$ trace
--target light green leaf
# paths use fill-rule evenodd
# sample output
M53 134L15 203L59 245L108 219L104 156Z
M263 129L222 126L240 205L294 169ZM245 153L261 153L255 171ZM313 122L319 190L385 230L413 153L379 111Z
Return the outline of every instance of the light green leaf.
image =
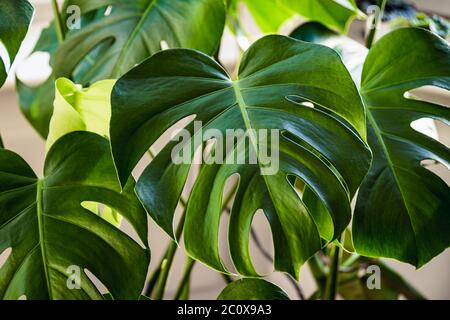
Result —
M266 281L262 279L257 279L243 278L245 279L238 280L231 283L221 292L217 299L220 300L290 300L289 296L282 289L270 282Z
M56 142L48 153L45 164L45 173L43 179L38 179L26 162L16 154L4 149L0 149L0 252L12 248L11 253L0 270L0 298L5 299L17 299L23 295L28 299L104 299L85 272L87 269L103 283L115 299L138 299L144 286L149 260L149 250L144 248L122 231L83 207L82 203L86 201L98 202L115 209L133 226L141 241L146 245L147 233L146 215L133 191L133 184L129 183L122 194L120 190L111 156L109 144L107 140L95 134L86 132L76 132L65 136ZM67 282L70 272L69 267L79 268L81 278L80 289L69 289Z
M254 164L235 164L204 164L191 193L187 208L185 228L185 244L189 255L222 272L227 272L220 259L218 241L223 189L229 176L239 174L240 181L230 218L229 244L232 257L238 272L244 275L257 275L250 258L248 246L251 222L257 210L262 208L271 225L275 248L275 268L298 276L300 266L321 247L320 232L330 226L316 225L314 218L297 194L288 178L292 176L302 179L324 202L329 211L333 239L345 229L350 219L349 191L357 188L369 168L370 152L355 130L365 137L365 116L363 106L353 81L336 53L323 46L305 43L281 36L267 36L254 44L243 56L237 80L232 81L222 67L209 57L197 51L182 49L167 50L156 54L118 80L112 94L111 140L114 157L121 181L125 182L142 156L157 139L174 124L188 116L195 115L195 120L203 122L202 130L213 128L225 136L227 129L248 129L278 130L282 132L279 144L270 149L280 154L280 169L275 175L261 175L268 168L260 161ZM173 216L190 169L190 164L174 164L170 153L179 142L171 142L165 146L143 173L137 184L137 193L152 217L169 235L173 236ZM239 151L244 156L257 149L270 148L267 140L249 140L242 136L225 153L230 157ZM191 159L194 150L210 138L204 136L191 124L186 127L196 135L183 142L194 144L187 157ZM292 100L312 102L314 108Z
M284 22L296 14L313 21L317 21L344 34L348 28L349 23L357 16L364 15L358 10L354 0L262 0L242 0L247 6L261 30L267 33L276 33Z
M7 58L0 56L0 87L2 87L7 78L10 67L13 63L18 52L22 42L26 35L33 16L34 9L28 1L24 0L2 0L0 3L0 41L6 49Z
M47 150L61 137L73 131L88 131L96 133L104 137L109 138L109 124L111 113L110 95L116 80L103 80L95 83L88 88L84 88L65 78L61 78L55 81L56 95L54 105L54 109L50 124L50 129L47 141Z
M70 77L83 58L100 45L106 43L107 47L101 58L96 60L83 80L88 79L92 82L102 79L119 77L134 66L153 54L161 50L163 40L171 48L183 47L196 49L212 55L218 49L225 22L225 5L223 0L186 0L182 1L164 0L142 0L138 1L118 0L69 0L66 5L78 5L81 9L81 13L85 14L98 9L111 6L111 11L109 15L105 15L86 27L71 33L58 51L55 58L55 70L58 77L62 76Z

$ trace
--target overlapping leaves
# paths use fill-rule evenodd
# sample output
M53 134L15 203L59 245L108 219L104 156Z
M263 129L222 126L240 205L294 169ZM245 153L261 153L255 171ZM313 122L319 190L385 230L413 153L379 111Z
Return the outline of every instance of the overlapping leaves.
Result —
M0 252L11 250L4 265L0 268L0 296L4 299L17 299L24 296L28 299L104 299L93 280L87 276L86 270L90 271L109 291L115 299L138 299L144 285L149 259L149 251L119 229L86 208L85 203L93 202L102 204L114 209L131 223L142 243L146 244L147 234L146 215L133 191L134 184L130 181L121 193L111 157L109 144L107 140L95 134L86 132L76 132L65 136L57 141L50 150L46 158L44 178L38 179L26 162L16 154L4 149L0 149ZM67 284L73 268L80 268L80 289L70 288Z
M55 68L57 76L70 77L84 57L100 46L105 45L102 56L97 59L90 69L79 83L91 82L103 79L119 77L134 66L161 49L163 41L170 48L184 47L196 49L212 55L218 48L225 22L225 3L221 0L187 0L183 1L163 0L141 0L137 1L119 0L69 0L66 6L75 5L80 7L82 15L103 8L105 14L93 23L70 35L58 51L55 58Z
M231 255L238 272L247 275L257 275L250 258L249 247L249 233L252 220L257 210L262 208L271 226L274 240L276 269L288 272L297 277L300 265L320 248L322 231L331 229L331 238L338 237L350 220L350 190L355 190L369 168L370 152L355 131L365 138L365 115L359 95L350 76L336 53L322 46L305 43L281 36L268 36L255 43L245 54L241 63L238 80L232 81L224 70L211 58L196 51L181 49L160 52L129 72L116 83L112 96L111 139L114 157L121 181L125 182L141 157L162 134L180 120L195 114L195 120L203 122L203 129L215 128L225 136L227 129L281 129L280 144L276 147L280 154L280 171L273 175L262 175L263 164L214 164L203 165L187 204L185 231L186 249L191 256L218 270L227 272L219 256L218 241L222 196L226 180L237 173L240 180L230 219L229 243ZM174 164L171 154L176 143L172 142L165 146L143 173L137 184L138 195L152 217L169 235L173 235L173 215L188 175L190 164ZM325 204L329 211L329 217L315 220L314 213L309 211L290 183L290 176L301 178ZM185 143L192 143L190 158L197 147L208 139L190 124L186 127L194 136ZM265 145L245 144L245 153ZM243 141L238 139L233 145L233 152ZM314 104L314 108L301 103L307 101Z
M434 160L448 167L450 160L450 152L448 147L412 128L412 123L417 120L427 118L439 120L446 124L450 123L450 109L446 107L418 100L409 91L429 85L450 90L450 46L446 41L423 29L406 28L394 31L382 38L370 51L364 63L364 70L362 74L361 92L368 114L368 140L374 155L373 165L359 192L353 224L353 233L355 248L359 253L369 256L394 258L420 267L450 246L450 212L450 188L442 179L423 166L422 160ZM340 43L336 36L334 46Z

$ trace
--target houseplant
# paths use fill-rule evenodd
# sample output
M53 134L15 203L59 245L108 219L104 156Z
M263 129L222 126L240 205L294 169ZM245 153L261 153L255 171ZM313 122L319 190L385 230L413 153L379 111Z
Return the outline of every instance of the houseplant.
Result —
M365 18L353 1L255 1L189 0L179 1L67 0L61 8L53 1L55 19L43 32L35 50L51 54L52 75L40 87L32 88L19 81L17 87L23 113L48 144L43 177L37 177L19 155L7 149L0 150L0 252L10 251L0 271L0 295L5 299L116 299L163 298L178 241L182 236L189 257L175 300L189 297L190 274L197 261L223 274L229 284L218 298L225 299L287 299L285 292L264 280L253 265L249 248L253 216L261 209L271 225L275 270L297 281L301 266L308 263L319 287L311 299L360 298L375 299L424 298L378 258L393 258L420 268L450 245L450 190L447 184L420 163L430 159L447 165L450 157L448 147L412 129L411 122L427 117L449 123L450 113L446 107L415 99L409 91L428 85L450 89L450 48L448 42L431 32L416 28L397 29L375 42L376 27L368 32L367 48L344 36L353 17ZM226 25L238 38L247 35L237 8L244 3L263 32L275 33L294 13L315 21L300 25L288 36L273 34L262 37L243 52L236 71L226 71L218 58L221 36ZM27 0L5 1L0 2L1 39L12 62L31 22L33 9ZM146 279L150 256L147 234L147 215L172 238L158 268ZM219 222L222 215L229 213L228 244L235 271L225 268L219 253ZM377 264L382 270L382 290L370 291L358 271ZM196 180L187 198L182 196L198 147L205 151ZM181 123L183 129L157 153L151 148L168 130ZM153 159L136 181L131 173L145 153ZM69 28L70 8L80 9L79 28ZM96 276L108 289L107 295L99 292L88 271ZM119 227L126 219L138 236L132 237ZM0 68L1 84L7 78L6 58ZM173 221L177 206L184 207L180 221ZM379 1L380 14L386 1Z

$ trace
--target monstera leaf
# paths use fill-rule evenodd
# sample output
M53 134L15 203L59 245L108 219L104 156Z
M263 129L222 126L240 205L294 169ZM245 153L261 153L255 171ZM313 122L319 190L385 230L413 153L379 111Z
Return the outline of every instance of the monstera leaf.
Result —
M223 30L225 21L225 3L221 0L187 0L183 1L163 0L144 0L140 1L116 0L69 0L66 5L78 5L83 15L95 10L110 6L104 16L88 26L71 34L57 52L55 60L56 76L70 77L79 65L80 61L100 45L106 44L106 49L100 59L95 62L80 83L85 83L88 78L91 82L103 79L119 77L131 68L153 54L160 50L164 41L169 47L184 47L196 49L212 54L217 50Z
M22 42L26 35L33 16L34 9L28 1L24 0L4 0L0 2L0 42L5 46L7 57L0 56L0 88L6 82L9 69L15 58Z
M450 90L450 47L446 41L423 29L407 28L394 31L385 36L370 50L364 65L362 76L361 93L367 109L369 130L368 139L374 155L374 161L370 172L360 189L353 222L353 237L356 250L363 255L388 257L412 264L418 267L422 266L450 245L450 215L448 209L450 205L450 189L445 182L422 165L423 160L431 159L448 166L450 159L450 151L446 146L414 129L413 122L427 117L449 124L450 112L448 108L415 99L409 91L428 85L432 85ZM336 37L333 46L340 42Z
M296 14L311 20L317 21L329 27L337 30L341 32L345 32L348 25L354 17L363 15L358 10L354 0L262 0L241 0L248 8L256 22L263 32L270 33L276 33L284 22Z
M192 134L184 139L183 146L190 145L187 162L173 161L173 154L181 145L176 141L167 144L143 173L137 184L137 193L152 217L173 238L173 215L187 178L194 151L206 141L215 140L201 133L209 128L224 136L231 130L247 131L247 135L232 141L231 146L225 153L227 157L242 156L245 161L233 161L222 164L218 161L203 165L187 205L185 229L185 244L189 255L222 272L227 272L219 257L218 236L224 186L229 176L239 175L240 180L231 214L229 237L230 251L238 272L245 275L257 275L251 261L248 247L251 222L257 210L262 208L271 225L275 248L275 266L277 270L287 271L298 278L299 266L321 247L321 230L332 230L331 238L336 238L350 221L349 190L356 189L369 168L370 152L357 133L365 137L365 115L359 95L351 78L335 51L323 46L305 43L281 36L268 36L256 42L244 55L240 67L238 80L233 81L217 62L200 52L184 49L167 50L156 54L118 80L112 94L111 140L114 157L121 181L125 182L141 157L162 134L181 120L195 114L195 121L202 121L201 129L196 122L185 127ZM328 207L329 216L315 220L293 188L291 177L301 178ZM279 171L268 172L269 163L259 158L253 163L246 158L253 152L266 148L279 155ZM254 130L279 130L279 144L272 143L272 138L255 137ZM219 142L215 149L220 151Z
M146 215L133 191L133 184L129 183L121 194L111 156L109 144L107 140L95 134L86 132L76 132L65 136L56 142L48 154L46 160L44 177L39 179L21 157L8 150L0 149L0 252L11 248L9 256L0 270L0 296L4 299L17 299L24 295L29 299L103 299L101 294L84 270L88 270L106 286L113 297L117 299L138 299L144 285L149 259L149 250L114 226L84 207L85 202L96 202L115 209L129 221L143 243L147 243ZM80 275L79 289L68 286L69 271L79 267Z
M43 138L47 138L49 130L49 125L53 112L53 102L55 98L55 76L54 72L43 82L35 86L31 86L21 81L16 74L16 87L19 99L20 109L30 123ZM47 53L50 57L50 66L53 67L55 53L59 46L58 39L53 21L48 27L43 30L30 56L30 57L37 53ZM103 44L99 46L81 61L77 69L71 77L78 83L85 85L89 84L90 80L88 74L92 67L93 63L103 55L106 46ZM104 10L97 10L81 17L80 22L80 27L83 28L96 21L104 16Z
M414 130L411 125L413 121L423 118L432 118L450 124L450 112L448 108L408 97L406 92L429 84L450 90L450 47L447 42L427 31L420 29L400 29L389 34L379 41L370 51L364 65L361 90L368 111L369 133L369 142L374 153L374 163L360 190L353 223L353 231L355 246L358 252L370 256L384 256L404 261L419 267L426 263L450 245L450 189L446 183L435 174L423 167L421 161L428 159L435 160L447 166L450 166L450 150L445 145Z
M238 280L231 283L221 292L217 299L220 300L290 300L288 296L282 289L270 282L266 281L262 279L257 279L243 278L245 279Z

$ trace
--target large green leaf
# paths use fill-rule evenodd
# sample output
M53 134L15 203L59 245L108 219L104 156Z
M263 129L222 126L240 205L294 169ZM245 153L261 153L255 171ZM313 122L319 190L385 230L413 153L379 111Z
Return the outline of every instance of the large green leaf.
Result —
M296 14L298 14L310 20L317 21L329 27L337 30L341 32L345 32L349 24L354 17L361 14L358 10L354 0L262 0L241 0L245 3L261 30L268 33L276 33L284 22Z
M183 47L196 49L212 55L218 49L225 22L225 5L223 0L141 0L137 1L119 0L69 0L66 5L79 5L82 14L86 14L94 10L111 6L110 12L79 31L72 32L58 51L55 58L55 68L57 76L70 77L84 57L100 45L107 44L106 49L101 57L95 61L80 82L84 84L87 80L92 82L102 79L119 77L134 66L153 54L161 50L163 40L170 48Z
M423 118L431 118L450 124L450 109L444 107L405 96L408 91L427 85L433 85L450 90L450 46L446 41L425 30L409 28L397 30L385 36L370 51L364 65L361 91L368 111L369 133L369 142L374 154L374 163L360 190L353 223L353 234L356 251L368 256L381 256L393 258L410 263L418 267L422 266L450 245L450 189L445 182L422 165L420 161L428 159L435 160L449 167L450 163L450 151L445 145L414 130L410 125L414 121Z
M301 264L321 248L320 233L331 228L331 238L336 238L350 221L349 190L355 190L366 173L370 162L370 152L355 130L365 137L365 115L360 97L350 76L336 53L323 46L305 43L281 36L267 36L254 44L244 55L240 67L238 80L232 81L219 64L209 57L197 51L182 49L167 50L156 54L118 80L112 94L111 139L114 157L121 181L125 182L142 156L161 135L179 121L194 114L195 120L203 122L203 130L214 128L225 136L228 129L268 129L281 130L280 143L271 149L280 153L280 170L275 175L261 175L268 168L259 161L254 164L212 164L203 166L189 199L185 227L185 242L188 253L193 257L220 271L226 272L219 256L218 236L224 186L230 175L239 174L240 181L231 215L229 237L231 254L238 272L245 275L257 275L251 261L248 245L251 222L257 210L262 208L271 225L275 248L275 267L297 277ZM172 237L173 216L190 168L190 164L175 164L170 156L177 141L166 145L144 172L137 184L138 195L153 219ZM328 218L315 221L293 188L289 178L293 176L304 180L325 204L330 213ZM230 158L237 149L248 155L250 151L266 147L264 139L251 140L248 145L243 137L234 142L228 152ZM193 145L189 159L197 147L212 137L204 137L191 123L187 127L191 132L195 130L194 138L184 141ZM315 108L291 100L309 101Z
M238 280L231 283L221 292L217 299L220 300L290 300L287 294L280 288L272 283L269 282L262 279L257 279L243 278L245 279Z
M353 234L356 250L363 255L387 257L410 263L418 267L422 266L450 245L450 235L448 231L450 227L450 189L445 182L422 165L421 161L429 159L437 161L448 167L450 159L450 153L448 147L412 128L412 122L424 118L431 118L449 124L450 110L445 107L415 99L409 91L428 85L432 85L450 90L450 45L445 41L423 29L406 28L394 31L385 36L371 49L365 62L362 77L361 92L368 112L368 140L374 154L374 161L369 174L362 184L358 197L353 224ZM342 37L334 37L333 46L341 43Z
M115 299L138 299L145 282L149 260L149 251L122 231L84 207L85 202L96 202L115 209L129 221L143 243L147 243L147 228L146 215L133 191L133 183L128 184L121 194L112 160L108 141L96 134L84 132L76 132L65 136L56 142L47 155L44 178L38 179L26 162L16 154L4 149L0 149L0 252L12 248L9 256L0 270L0 296L4 299L17 299L23 295L30 299L102 299L102 296L84 270L89 270L107 287ZM81 270L81 288L70 290L66 284L69 275L67 271L70 266L78 266Z
M12 65L23 40L25 37L32 19L34 10L31 4L25 0L2 0L0 3L0 42L5 46L8 57L1 57L0 55L0 87L2 87L6 80L10 66ZM6 58L9 63L4 63Z

